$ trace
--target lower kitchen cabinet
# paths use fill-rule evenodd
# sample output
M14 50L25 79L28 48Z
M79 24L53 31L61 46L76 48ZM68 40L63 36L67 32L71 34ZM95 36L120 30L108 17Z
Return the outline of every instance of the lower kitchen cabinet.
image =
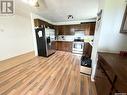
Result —
M127 66L127 58L119 55L120 54L106 53L97 53L99 54L98 56L97 69L96 67L95 82L97 91L97 95L118 95L114 93L126 93L124 94L117 94L120 95L127 95L127 69L126 70Z
M56 47L55 45L56 50L64 51L71 52L72 52L72 44L74 43L67 41L56 41L55 43Z
M110 95L110 91L112 86L111 86L110 82L109 82L107 77L105 75L103 71L103 70L100 65L97 65L96 73L95 78L95 82L97 93L97 95Z
M51 47L56 50L57 50L57 43L58 42L54 41L51 43Z

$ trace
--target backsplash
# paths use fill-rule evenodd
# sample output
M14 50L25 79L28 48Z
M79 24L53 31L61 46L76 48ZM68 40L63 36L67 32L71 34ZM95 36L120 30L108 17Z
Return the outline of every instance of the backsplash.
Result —
M94 36L85 36L84 38L84 42L93 42L94 38Z
M74 36L66 35L59 35L58 38L58 40L62 40L69 41L73 41L74 40Z
M74 35L59 35L57 39L57 40L64 41L72 41L76 38L75 37ZM85 42L91 42L94 38L94 36L87 36L87 35L83 37L80 38L84 39Z

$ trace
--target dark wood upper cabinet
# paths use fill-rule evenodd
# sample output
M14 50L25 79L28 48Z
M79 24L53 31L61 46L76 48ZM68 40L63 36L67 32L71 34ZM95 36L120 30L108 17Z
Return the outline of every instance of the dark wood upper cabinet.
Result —
M71 26L67 25L63 25L65 26L62 26L62 30L65 36L66 35L74 35L74 31L71 30Z
M85 35L94 35L95 31L95 25L97 24L93 23L85 23L87 24L82 24L82 29L84 26L85 30L84 28L85 32Z
M85 35L94 35L95 29L95 22L91 22L82 24L70 25L53 25L49 23L39 19L34 19L34 26L37 27L43 27L43 26L47 28L47 27L52 28L56 30L56 35L73 35L76 33L74 32L83 31Z
M57 34L60 35L74 35L73 27L69 25L61 25L57 26L56 30L57 28Z
M54 29L55 27L55 26L45 21L38 19L34 19L34 27L42 27L43 26L47 28L48 27Z
M63 25L55 26L58 28L56 28L58 36L59 35L73 35L76 33L74 32L83 31L85 35L94 35L95 29L95 23L86 23L84 24L70 25Z
M126 7L123 19L121 28L120 32L123 33L127 33L127 4Z

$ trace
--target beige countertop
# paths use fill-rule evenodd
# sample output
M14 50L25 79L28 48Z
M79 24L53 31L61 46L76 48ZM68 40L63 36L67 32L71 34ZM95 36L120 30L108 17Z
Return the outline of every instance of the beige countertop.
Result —
M58 41L69 42L74 42L71 40L56 40L54 41Z
M73 40L54 40L56 41L67 42L73 42ZM90 43L91 46L93 46L93 42L83 42L86 43Z

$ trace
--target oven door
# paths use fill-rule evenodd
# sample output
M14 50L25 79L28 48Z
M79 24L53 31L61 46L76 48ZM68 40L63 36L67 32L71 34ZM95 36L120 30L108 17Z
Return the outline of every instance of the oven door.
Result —
M83 53L84 43L85 42L73 42L73 51L71 52L76 53L82 54Z

